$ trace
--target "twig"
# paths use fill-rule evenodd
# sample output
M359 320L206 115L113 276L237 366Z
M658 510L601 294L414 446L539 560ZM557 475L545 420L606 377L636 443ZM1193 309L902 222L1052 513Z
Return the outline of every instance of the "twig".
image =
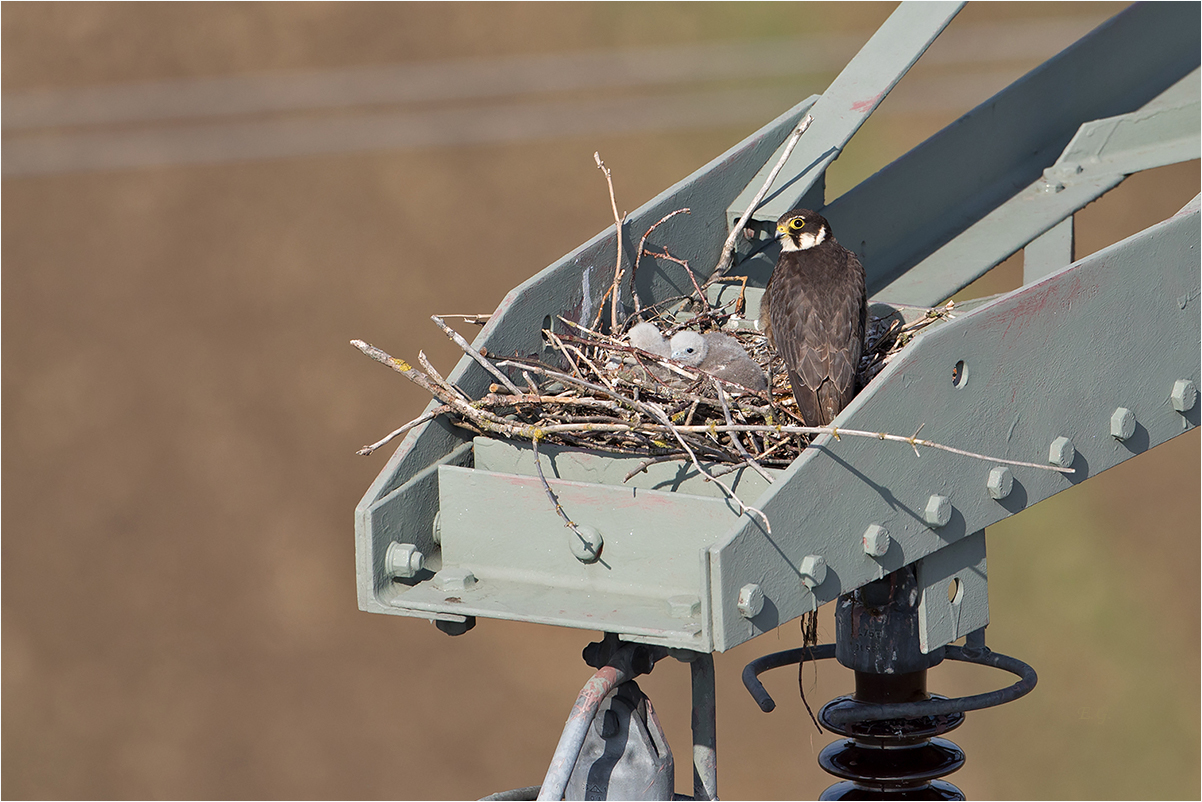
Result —
M492 315L490 312L486 314L442 314L437 316L444 319L449 318L455 318L462 319L465 323L469 323L479 325L483 325L491 319Z
M676 427L671 422L667 415L662 410L650 405L653 410L657 412L662 424L668 427L681 446L688 454L696 470L702 475L719 486L723 491L727 498L737 504L740 510L740 514L752 514L759 517L763 524L767 534L771 536L771 526L765 514L760 509L749 507L739 498L730 487L704 469L695 454Z
M576 535L587 550L591 552L593 548L586 537L581 533L577 526L567 515L546 478L541 465L541 460L538 449L538 444L542 434L536 431L531 441L536 470L544 489L556 512L564 522L566 527ZM594 555L599 558L599 554Z
M560 338L550 329L545 329L544 332L558 350L564 355L575 374L580 374L579 367Z
M686 207L670 212L655 223L645 232L640 241L632 267L630 280L632 296L636 315L641 312L641 304L636 287L636 276L641 257L644 253L644 246L649 235L660 225L675 215L683 213L691 215L691 209Z
M747 463L759 473L770 484L774 483L773 479L756 461L747 451L739 439L737 433L731 433L730 438L736 449L745 459ZM713 383L719 400L721 404L724 417L728 426L733 425L732 417L726 400L725 393L719 381L714 378Z
M843 436L862 437L906 443L915 446L922 446L995 463L1052 471L1068 474L1075 473L1075 469L995 457L952 447L912 436L908 437L880 432L853 430L834 427L787 426L737 425L689 426L679 427L681 432L753 432L799 434L830 434L837 440Z
M627 482L637 474L646 472L651 465L688 459L684 454L667 454L648 458L642 461L624 477L623 483Z
M801 137L813 121L812 115L807 114L791 135L780 158L753 199L728 236L725 242L717 265L705 283L707 286L728 269L733 261L733 254L737 238L741 233L748 220L762 201Z
M645 251L646 254L656 258L662 258L680 265L684 268L694 287L702 304L708 306L706 298L701 285L699 285L694 274L687 261L670 255L665 247L663 253L657 253L653 251Z
M365 446L357 451L357 455L365 456L369 455L392 440L411 429L452 410L450 406L444 404L437 407L400 427L373 444Z
M466 401L470 400L466 393L456 386L452 384L441 375L428 359L423 351L418 351L418 362L425 371L427 376L446 391L452 395L460 397Z
M430 319L443 330L446 335L479 364L515 395L520 395L521 392L508 377L487 360L460 335L452 329L438 316L434 315Z
M617 252L613 282L610 290L611 316L611 333L618 330L617 310L620 298L620 284L623 273L622 266L622 227L626 218L619 215L610 171L599 156L599 152L594 152L594 158L597 165L604 175L607 182L615 224Z
M472 407L457 394L450 391L404 361L391 356L386 352L361 340L352 340L351 344L373 359L388 366L424 389L436 398L466 418L479 429L509 437L530 438L531 428L514 424L488 412ZM458 421L451 421L459 426Z

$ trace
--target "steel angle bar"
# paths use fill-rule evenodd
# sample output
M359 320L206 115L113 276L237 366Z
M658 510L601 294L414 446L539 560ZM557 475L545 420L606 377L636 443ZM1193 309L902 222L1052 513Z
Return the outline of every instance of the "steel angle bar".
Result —
M880 297L920 304L936 305L1030 243L1070 219L1072 214L1120 184L1130 173L1200 157L1202 138L1199 127L1199 70L1195 70L1137 111L1083 124L1056 162L1044 170L1042 176L880 291ZM1049 274L1051 263L1040 269L1024 270L1024 284ZM1059 233L1057 256L1063 257L1065 239L1071 244L1071 222ZM1056 270L1072 260L1057 261Z
M815 189L813 200L808 200L816 207L823 205L821 180L826 170L875 109L964 6L964 2L902 2L821 96L812 109L813 123L783 166L777 183L761 203L751 220L773 222ZM733 225L752 200L778 159L775 153L728 209L728 225Z
M1191 3L1151 3L1132 6L828 205L824 212L842 243L858 253L866 269L870 295L878 295L909 270L1037 180L1070 143L1082 124L1138 110L1199 66L1200 5ZM919 304L948 297L967 282L959 274L953 279L932 280L926 287L913 278L914 294L889 293L890 301Z
M922 437L1009 459L1068 465L1073 475L1016 466L1002 496L990 484L991 463L928 451L919 460L910 449L868 439L820 437L756 503L773 524L771 536L753 521L742 521L730 538L709 548L714 647L726 650L940 549L1198 425L1198 404L1189 389L1199 383L1199 205L1197 199L1172 218L1089 256L1043 280L1009 293L922 334L855 399L834 423L841 428L909 434L924 425ZM823 557L828 568L825 580L811 591L800 582L799 566L809 554ZM748 619L737 609L740 589L753 582L766 597L760 614ZM874 524L889 532L888 550L879 557L866 552L862 535ZM936 498L945 499L951 511L939 526L925 512ZM1122 437L1113 434L1116 410L1125 410Z

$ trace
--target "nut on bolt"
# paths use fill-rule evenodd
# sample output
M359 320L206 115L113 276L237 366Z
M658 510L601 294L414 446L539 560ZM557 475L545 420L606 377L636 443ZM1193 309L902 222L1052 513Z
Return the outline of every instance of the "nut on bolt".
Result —
M1121 440L1127 440L1135 433L1136 419L1134 414L1130 409L1123 407L1119 407L1114 410L1110 419L1110 434L1115 438Z
M1193 381L1186 379L1175 381L1171 394L1171 400L1173 408L1177 411L1183 413L1192 409L1196 403L1198 394L1196 385Z
M888 551L890 543L890 535L884 527L877 524L872 524L865 531L862 537L863 548L865 553L874 557L884 556Z
M1013 476L1010 470L1004 466L998 466L991 469L987 481L987 489L990 497L996 500L1000 500L1009 496L1012 491L1013 485Z
M737 602L737 609L744 618L751 619L760 613L763 608L765 599L762 589L758 584L750 583L742 587L739 592Z
M799 565L799 573L802 584L811 590L822 584L827 574L827 565L824 556L811 554L804 557Z
M952 508L950 500L947 496L939 495L931 495L924 509L923 518L927 525L934 528L945 526L951 520Z
M424 555L414 544L393 542L388 545L385 556L385 570L389 576L400 578L411 578L424 569Z
M434 586L439 590L446 592L463 591L471 589L478 581L474 574L469 569L451 566L443 569L436 574L433 579Z
M1071 467L1076 455L1075 447L1070 439L1063 436L1058 436L1051 444L1049 450L1048 463L1065 468Z
M597 562L600 558L604 544L602 535L596 528L585 525L577 525L575 531L569 529L568 534L569 545L573 554L579 561L587 564Z

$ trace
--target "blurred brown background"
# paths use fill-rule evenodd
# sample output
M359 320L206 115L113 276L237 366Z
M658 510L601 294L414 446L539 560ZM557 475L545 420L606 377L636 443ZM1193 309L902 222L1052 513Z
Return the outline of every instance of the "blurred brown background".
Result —
M594 150L613 168L620 207L630 211L828 82L891 11L894 4L3 4L3 53L3 796L10 798L466 798L539 782L576 693L589 674L578 652L596 633L490 621L453 640L426 622L356 611L351 511L387 457L353 452L419 413L428 398L347 344L359 336L407 358L422 349L448 370L458 352L426 319L433 313L490 312L509 289L612 222ZM990 529L991 645L1035 665L1041 684L1021 702L971 715L956 737L970 758L955 780L971 797L1184 798L1199 796L1199 439L1196 430ZM833 198L1112 15L1123 3L969 4L831 169L828 196ZM793 624L718 657L720 790L725 799L811 797L831 782L814 760L826 737L808 722L787 672L768 681L781 707L762 715L737 681L747 660L800 642ZM1137 176L1078 215L1078 255L1085 255L1174 213L1199 191L1197 162ZM678 789L689 794L688 667L668 660L641 682L656 703L678 758ZM1004 677L945 665L932 673L932 690L952 695L1001 686ZM829 662L807 677L807 697L819 703L850 688L850 674ZM1017 287L1022 268L1011 259L963 296Z

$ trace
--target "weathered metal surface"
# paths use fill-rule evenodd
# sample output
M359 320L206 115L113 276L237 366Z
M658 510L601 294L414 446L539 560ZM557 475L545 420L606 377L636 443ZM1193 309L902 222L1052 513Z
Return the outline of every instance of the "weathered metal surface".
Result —
M986 215L880 291L881 297L904 303L938 303L1014 253L1120 183L1131 172L1199 157L1202 152L1202 138L1197 127L1187 134L1181 130L1182 116L1199 120L1198 100L1164 107L1179 100L1183 92L1195 97L1199 91L1197 69L1135 113L1083 125L1064 153L1027 187ZM1113 144L1107 146L1107 137L1118 133Z
M918 632L921 651L927 653L985 627L989 622L988 589L985 531L978 531L925 557L917 563L917 579L920 596L918 607Z
M1170 397L1175 380L1199 376L1199 217L1197 199L1175 217L923 334L856 397L835 423L845 428L908 433L925 424L922 436L1001 457L1041 463L1055 437L1067 436L1076 446L1073 476L1012 466L1013 491L1000 501L988 493L990 463L931 451L918 460L910 450L867 439L819 437L757 503L772 521L773 535L746 517L729 540L711 548L715 648L727 649L882 575L925 556L1179 434L1198 423L1197 409L1183 414L1173 409ZM737 610L737 591L750 581L761 585L771 614L747 620ZM826 581L812 591L802 586L798 565L811 553L823 554L829 569ZM1133 410L1139 422L1133 438L1119 442L1109 435L1107 420L1119 405ZM883 525L892 537L888 553L877 559L865 554L861 536L869 524ZM922 518L931 494L947 495L953 508L948 524L933 530ZM952 384L952 367L962 360L968 367L968 381Z
M1023 284L1029 284L1041 279L1072 263L1075 258L1075 243L1074 218L1070 215L1028 244L1023 250Z
M425 615L432 611L468 616L519 619L594 630L618 631L648 642L709 652L707 571L702 551L728 531L737 519L737 509L722 499L643 489L547 479L562 505L578 524L596 528L605 538L600 560L584 564L571 553L571 533L556 514L538 477L482 471L443 465L438 470L442 571L469 571L477 581L449 592L439 588L441 572L430 581L411 585L393 584L388 600L396 612Z
M684 462L652 464L626 481L626 476L647 459L641 456L605 453L545 444L539 445L539 454L545 475L549 478L679 493L718 498L726 498L721 488L701 476L691 464ZM493 472L536 476L533 450L528 444L478 436L474 441L475 468ZM746 468L724 475L721 480L744 499L756 499L769 486L767 481L752 469ZM771 475L783 474L781 470L765 469ZM702 465L709 469L717 466L703 461Z
M895 302L929 305L949 297L1001 260L981 258L969 250L970 262L948 276L926 277L925 259L1042 176L1085 123L1138 110L1199 66L1200 6L1190 3L1147 3L1131 7L831 203L822 211L843 245L859 254L867 273L869 293ZM1025 239L1034 238L1076 208L1075 201L1044 215L1044 225ZM890 286L904 276L913 286L904 293Z
M828 88L810 111L815 119L785 163L776 182L748 221L747 227L758 230L760 239L768 239L775 235L775 222L784 213L799 206L815 209L825 206L825 172L872 113L963 7L963 2L901 3ZM756 174L727 210L728 225L733 226L752 201L783 153L783 145ZM766 281L778 251L771 249L755 257L741 262L736 273L751 276L762 283Z
M415 514L415 510L431 510L436 512L438 508L437 466L441 464L466 465L471 459L471 444L460 444L429 467L419 472L403 485L380 495L369 504L362 504L356 511L356 557L359 605L362 610L383 611L380 594L393 592L393 580L385 566L385 556L391 543L411 543L422 552L426 568L433 572L441 567L440 549L433 536L433 511L429 515ZM395 455L390 465L398 461Z

